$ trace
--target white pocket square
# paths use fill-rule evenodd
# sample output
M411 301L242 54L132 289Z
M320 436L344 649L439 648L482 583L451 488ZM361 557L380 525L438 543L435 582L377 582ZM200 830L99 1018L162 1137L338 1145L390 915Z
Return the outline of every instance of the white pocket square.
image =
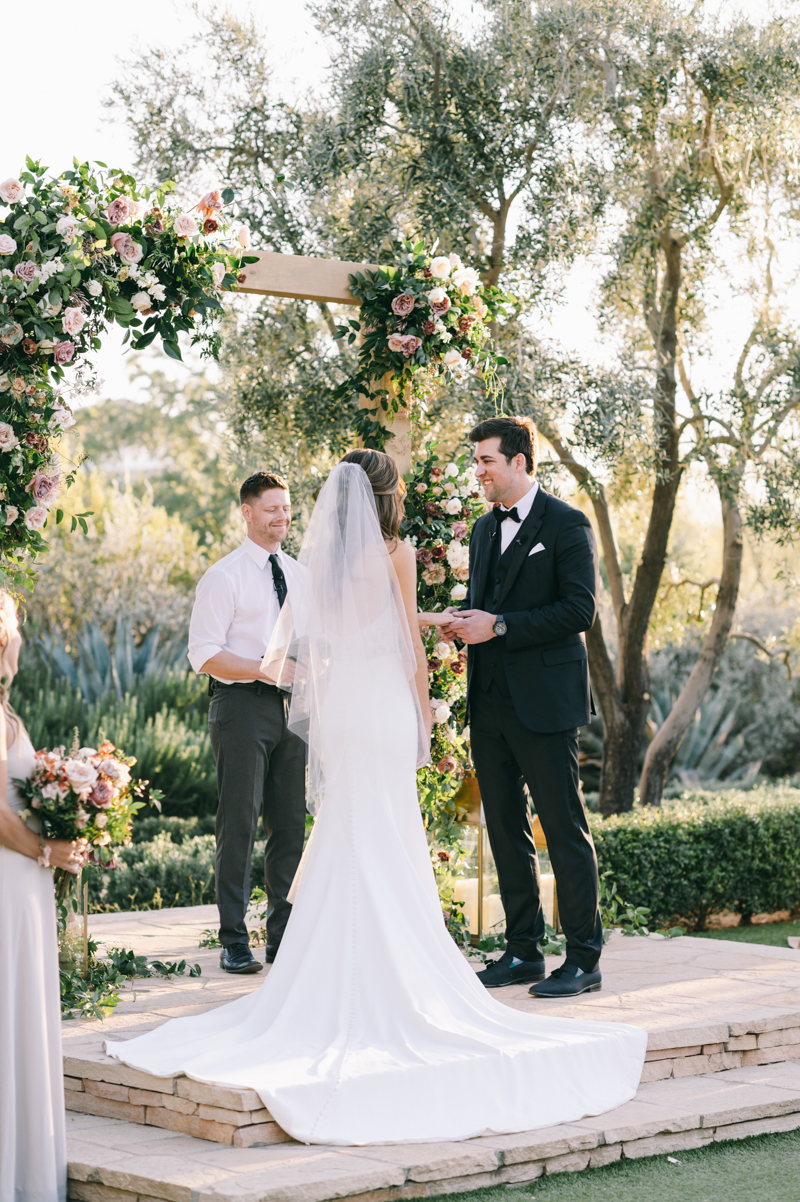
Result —
M543 543L539 542L534 546L528 554L529 557L537 553L545 550L545 547Z

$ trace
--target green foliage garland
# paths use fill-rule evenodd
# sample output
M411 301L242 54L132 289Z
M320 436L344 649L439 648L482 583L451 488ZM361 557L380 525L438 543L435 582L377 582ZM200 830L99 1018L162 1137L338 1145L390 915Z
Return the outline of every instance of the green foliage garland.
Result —
M84 162L54 178L46 176L46 169L29 158L20 178L0 183L0 201L7 209L0 222L0 572L14 588L32 577L28 558L46 549L41 533L61 483L72 484L74 471L63 476L56 446L61 431L75 421L59 390L67 365L75 365L78 391L94 382L85 356L101 347L101 339L113 322L123 327L133 349L143 349L159 337L167 355L180 360L179 332L190 333L204 355L217 358L221 339L216 325L223 311L219 293L234 289L241 264L254 261L232 239L221 209L234 198L232 190L210 192L197 204L195 214L166 209L163 203L175 184L165 183L158 190L140 189L133 177L119 170L94 170ZM86 528L85 515L73 515L72 526ZM64 516L57 508L56 523Z
M511 298L496 287L483 285L475 268L465 266L458 255L437 255L427 252L423 242L407 243L399 264L349 276L351 290L362 302L360 320L352 319L337 327L336 337L353 344L361 337L357 369L334 390L333 401L346 406L354 394L373 397L379 404L360 410L354 426L364 445L383 450L391 434L379 417L394 416L403 408L423 407L438 382L465 384L475 371L481 375L485 391L492 396L500 391L496 373L497 366L508 362L492 349L489 323L498 321Z

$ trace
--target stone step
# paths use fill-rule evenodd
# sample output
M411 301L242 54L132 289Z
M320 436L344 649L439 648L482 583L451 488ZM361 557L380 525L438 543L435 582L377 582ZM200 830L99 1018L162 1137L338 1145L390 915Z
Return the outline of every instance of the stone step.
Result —
M306 1146L290 1141L257 1148L220 1147L172 1129L148 1130L128 1121L76 1112L68 1116L69 1198L77 1202L256 1202L323 1202L336 1198L378 1202L467 1191L501 1183L523 1183L551 1174L700 1147L713 1142L800 1128L800 1062L788 1061L719 1071L709 1074L642 1083L634 1100L606 1114L547 1129L512 1135L486 1136L462 1142L345 1147Z
M252 1090L229 1088L192 1081L183 1076L161 1078L121 1065L102 1051L100 1034L92 1045L83 1045L80 1055L64 1055L66 1109L166 1129L219 1143L247 1147L282 1142L288 1138ZM650 1031L641 1083L684 1078L800 1058L800 1011L792 1010L785 1013L759 1014L733 1021L691 1025Z

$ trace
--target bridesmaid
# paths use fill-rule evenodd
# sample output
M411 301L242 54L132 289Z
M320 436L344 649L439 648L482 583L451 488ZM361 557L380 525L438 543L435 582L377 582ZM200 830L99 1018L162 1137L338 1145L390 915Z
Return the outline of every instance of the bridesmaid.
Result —
M16 1202L65 1202L67 1190L67 1170L60 1019L60 992L55 903L51 867L61 867L77 874L84 863L85 841L45 840L38 835L35 817L25 825L16 812L25 807L11 780L28 778L35 766L34 750L24 726L9 704L8 688L16 673L22 640L12 597L0 589L0 1067L0 1199Z

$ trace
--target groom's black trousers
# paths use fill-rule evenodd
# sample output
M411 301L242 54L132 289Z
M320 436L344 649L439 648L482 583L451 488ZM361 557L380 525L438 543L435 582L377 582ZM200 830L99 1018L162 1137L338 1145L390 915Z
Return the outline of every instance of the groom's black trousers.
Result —
M209 731L217 768L219 802L216 821L216 894L220 917L219 937L222 947L249 941L245 918L250 896L250 864L260 812L265 830L265 889L268 900L267 927L267 951L277 951L292 908L287 898L304 846L306 763L305 743L287 728L288 696L265 682L225 685L213 681L209 712Z
M560 921L566 936L568 957L587 971L595 970L602 948L602 928L598 907L598 875L596 855L580 793L577 729L551 734L536 734L520 722L508 689L493 680L488 690L474 682L470 692L470 741L505 913L508 950L522 960L540 959L540 943L546 932L541 904L539 871L524 784L528 786L534 806L543 827L556 880Z

